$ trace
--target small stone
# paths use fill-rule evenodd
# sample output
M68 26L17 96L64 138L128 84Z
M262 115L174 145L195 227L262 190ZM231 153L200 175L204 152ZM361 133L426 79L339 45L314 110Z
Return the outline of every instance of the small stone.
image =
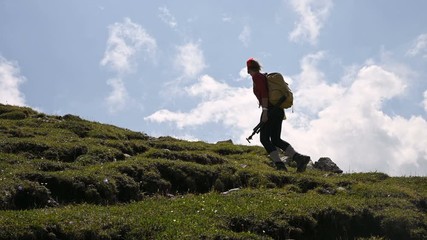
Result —
M326 157L322 157L314 164L314 168L317 169L324 171L326 171L340 174L343 172L330 158Z
M221 194L226 195L230 193L235 191L239 191L241 189L239 188L234 188L232 189L231 189L227 191L221 193Z
M234 144L232 140L230 138L229 140L219 141L215 144L220 144L224 143L229 144Z

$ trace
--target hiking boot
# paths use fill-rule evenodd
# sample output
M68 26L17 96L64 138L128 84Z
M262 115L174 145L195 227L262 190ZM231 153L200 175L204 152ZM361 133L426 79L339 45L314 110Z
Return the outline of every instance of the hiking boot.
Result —
M277 170L281 170L287 172L288 170L284 162L280 161L281 162L275 162L274 164Z
M304 172L306 169L307 165L310 161L311 160L309 156L304 155L297 153L296 153L294 157L294 159L297 164L297 172Z
M273 163L277 170L282 170L287 171L287 169L284 162L281 159L277 150L270 152L269 156L273 161Z

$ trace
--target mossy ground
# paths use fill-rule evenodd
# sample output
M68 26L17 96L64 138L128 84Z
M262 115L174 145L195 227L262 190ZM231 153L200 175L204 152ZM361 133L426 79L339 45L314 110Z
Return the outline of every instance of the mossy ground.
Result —
M390 177L382 173L335 174L313 170L298 175L292 167L288 173L274 170L262 148L221 143L188 142L168 137L156 138L114 126L87 121L73 115L49 116L27 108L0 105L0 239L289 239L427 239L427 177Z

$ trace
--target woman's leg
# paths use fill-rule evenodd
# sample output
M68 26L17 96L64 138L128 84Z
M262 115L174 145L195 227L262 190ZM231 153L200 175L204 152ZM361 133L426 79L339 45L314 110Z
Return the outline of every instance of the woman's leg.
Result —
M310 160L310 157L298 153L294 149L289 143L281 139L282 122L284 115L284 109L272 108L269 115L271 141L273 145L278 147L284 151L286 156L293 160L297 162L297 172L301 172L305 171L305 167Z
M263 146L269 155L272 151L276 150L275 146L273 144L270 139L271 131L271 125L270 121L268 121L261 127L260 134L260 141Z
M260 140L262 144L266 150L269 155L270 158L273 162L276 168L276 169L281 170L287 171L287 169L283 161L282 161L276 148L271 141L272 126L270 120L265 123L261 129L260 134Z
M284 151L291 145L289 143L281 139L282 122L283 120L284 115L284 111L283 109L275 108L270 108L269 111L270 111L269 118L270 125L271 131L270 136L271 134L271 141L274 146L278 147Z

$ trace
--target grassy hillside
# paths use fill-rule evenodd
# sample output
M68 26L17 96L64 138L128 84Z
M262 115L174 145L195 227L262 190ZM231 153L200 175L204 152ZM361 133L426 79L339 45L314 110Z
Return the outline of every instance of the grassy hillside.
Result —
M154 138L141 133L104 124L87 121L73 115L49 116L31 109L0 104L0 239L289 239L427 239L427 177L390 177L382 173L336 174L311 169L299 175L293 167L288 172L274 170L262 147L234 145L230 143L212 144L182 141L168 137Z

